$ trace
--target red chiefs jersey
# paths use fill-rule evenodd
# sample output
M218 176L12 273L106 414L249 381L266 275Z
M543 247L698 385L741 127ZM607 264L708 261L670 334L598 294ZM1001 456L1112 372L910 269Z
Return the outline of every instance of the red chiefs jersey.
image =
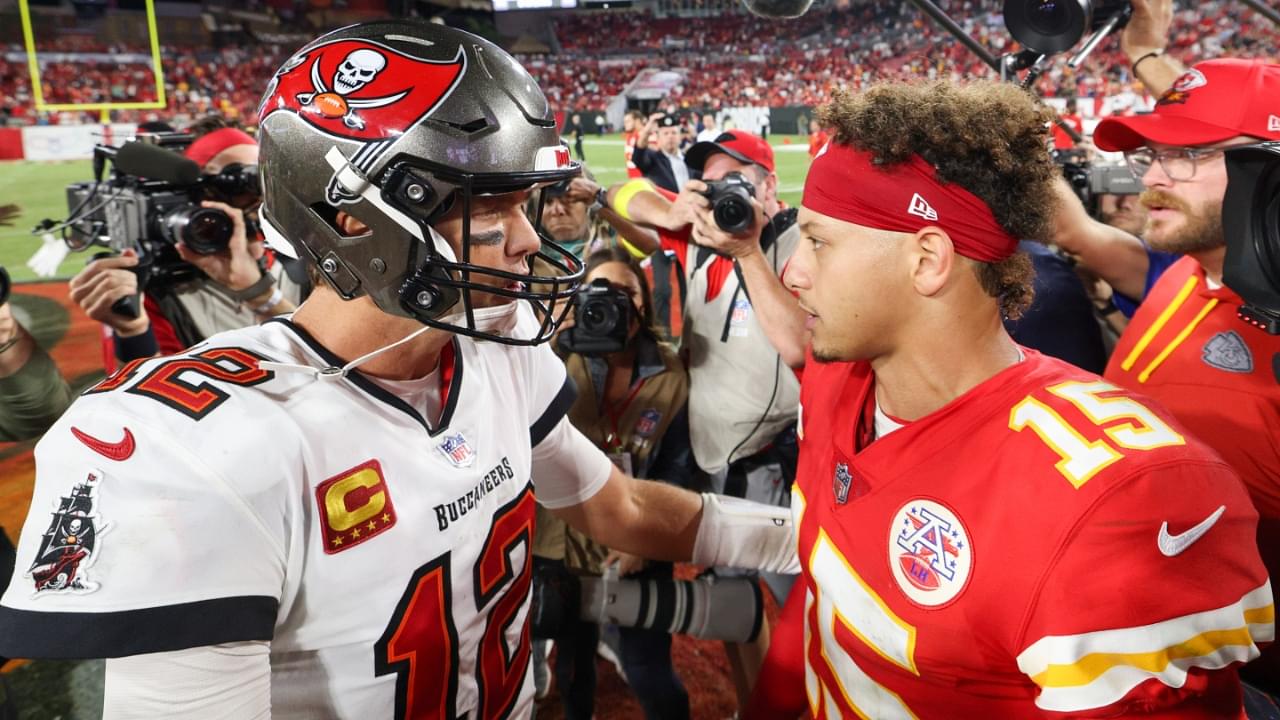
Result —
M623 135L625 164L628 177L633 178L643 177L643 173L635 165L632 159L633 154L637 140L640 131L625 132Z
M871 442L875 379L868 364L807 364L802 394L801 455L793 503L803 567L803 681L810 714L816 718L1020 718L1126 716L1243 717L1235 665L1258 656L1257 643L1273 639L1273 594L1253 543L1257 516L1239 479L1225 463L1178 427L1165 411L1074 367L1024 348L1025 358L930 415Z
M1263 518L1280 519L1280 339L1248 324L1236 316L1243 299L1228 288L1209 289L1202 266L1192 257L1184 257L1167 270L1148 294L1120 340L1104 374L1113 383L1142 392L1163 404L1184 426L1220 454L1240 474Z

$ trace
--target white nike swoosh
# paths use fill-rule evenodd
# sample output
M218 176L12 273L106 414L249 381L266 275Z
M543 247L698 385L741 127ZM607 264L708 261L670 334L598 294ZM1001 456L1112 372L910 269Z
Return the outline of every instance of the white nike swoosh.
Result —
M1158 546L1161 553L1167 557L1173 557L1183 552L1212 528L1225 511L1225 504L1201 522L1183 533L1172 535L1168 532L1168 522L1163 522L1158 535Z

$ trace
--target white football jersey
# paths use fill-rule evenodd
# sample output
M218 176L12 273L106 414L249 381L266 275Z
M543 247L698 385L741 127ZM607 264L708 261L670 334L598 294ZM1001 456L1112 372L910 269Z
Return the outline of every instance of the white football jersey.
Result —
M285 318L219 335L179 355L131 364L81 397L37 446L37 481L12 581L0 602L0 655L14 657L115 657L242 641L270 641L274 718L527 718L532 712L527 615L533 526L532 449L563 421L575 394L561 362L547 347L519 348L455 337L442 365L452 376L437 428L401 398L354 370L343 380L257 367L260 359L323 368L343 363ZM605 483L610 465L602 456L578 477L540 482L537 499L554 508L586 500Z

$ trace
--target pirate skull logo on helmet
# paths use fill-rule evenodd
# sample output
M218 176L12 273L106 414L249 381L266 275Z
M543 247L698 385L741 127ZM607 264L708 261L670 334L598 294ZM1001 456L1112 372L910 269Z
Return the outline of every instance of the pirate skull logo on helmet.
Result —
M385 68L387 63L386 58L380 53L371 49L363 48L353 51L343 60L333 78L333 86L335 91L343 95L347 95L360 89L373 80L377 74Z
M347 27L320 37L293 55L276 74L260 107L260 165L265 195L261 215L269 242L314 262L331 287L347 300L368 294L381 310L455 332L511 344L530 345L550 339L582 276L582 262L539 231L542 248L528 259L528 273L497 269L471 263L470 225L464 221L461 240L448 241L432 225L452 210L468 218L473 197L526 191L573 177L581 172L560 143L553 113L538 85L508 53L482 38L447 26L411 21L382 21ZM541 324L533 337L517 338L490 332L476 324L472 291L529 303ZM357 219L369 232L349 238L335 224L338 211Z

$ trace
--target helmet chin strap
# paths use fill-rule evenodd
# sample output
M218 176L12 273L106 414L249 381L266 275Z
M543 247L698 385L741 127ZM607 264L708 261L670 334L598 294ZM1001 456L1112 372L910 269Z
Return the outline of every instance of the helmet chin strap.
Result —
M424 326L415 330L399 340L365 354L340 367L332 366L321 368L303 364L260 360L258 367L267 371L306 374L315 379L331 382L344 380L349 372L379 356L411 341L433 328ZM476 322L476 329L501 336L510 333L516 326L518 314L518 301L513 301L502 305L478 309L473 311ZM465 321L462 312L441 319L445 322Z
M321 368L303 364L268 361L260 361L258 365L260 369L277 372L291 372L311 375L315 379L326 381L342 381L350 371L367 362L393 349L409 342L431 329L429 326L424 326L407 335L399 340L361 356L340 367L332 366Z

